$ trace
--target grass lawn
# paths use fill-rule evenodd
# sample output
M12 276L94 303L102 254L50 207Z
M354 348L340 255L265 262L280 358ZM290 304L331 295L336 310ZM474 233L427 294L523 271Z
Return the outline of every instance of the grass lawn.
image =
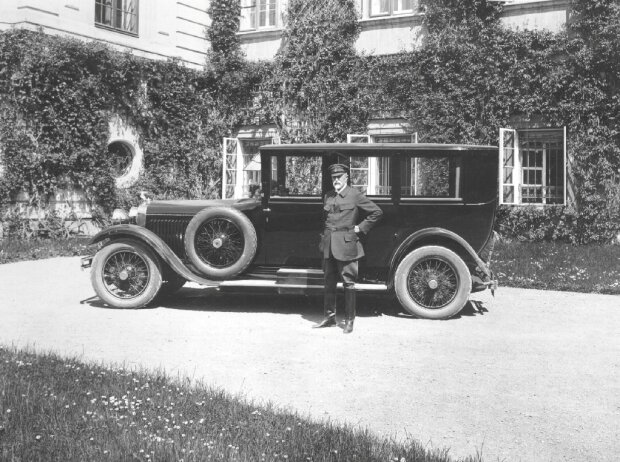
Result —
M106 460L165 461L353 461L436 462L453 460L446 450L430 452L413 440L403 444L375 437L365 430L330 424L319 424L293 413L276 409L269 405L256 405L201 385L193 386L187 381L172 380L164 375L84 364L76 360L63 360L52 354L37 354L0 347L0 460L83 461ZM463 460L478 461L482 458L477 455Z
M611 294L620 294L620 245L588 245L576 246L560 243L538 243L514 241L510 242L499 242L496 246L491 266L499 280L500 286L554 290Z
M40 239L24 240L0 240L0 264L21 261L42 259L63 256L68 256L85 255L89 253L88 238L80 237L72 237L72 238L61 240Z

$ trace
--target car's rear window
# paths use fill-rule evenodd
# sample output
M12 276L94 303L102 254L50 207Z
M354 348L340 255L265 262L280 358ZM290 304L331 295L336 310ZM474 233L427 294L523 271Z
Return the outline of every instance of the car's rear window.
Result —
M407 155L402 157L400 172L401 198L430 197L458 197L457 193L458 189L456 184L458 177L456 164L453 158L443 157L419 157L411 155Z

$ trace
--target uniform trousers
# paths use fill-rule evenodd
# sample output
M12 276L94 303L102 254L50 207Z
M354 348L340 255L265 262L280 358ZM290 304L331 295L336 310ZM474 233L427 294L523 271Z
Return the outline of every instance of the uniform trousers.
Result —
M338 280L342 279L346 297L348 293L354 296L355 285L358 275L358 260L348 261L335 259L330 249L330 254L329 258L323 259L324 283L324 307L325 317L335 315L336 311L336 293Z

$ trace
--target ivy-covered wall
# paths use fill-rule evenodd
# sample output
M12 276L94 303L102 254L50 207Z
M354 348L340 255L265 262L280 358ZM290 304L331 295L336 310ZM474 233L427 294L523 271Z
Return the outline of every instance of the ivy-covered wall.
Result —
M234 81L221 78L222 70L213 65L207 73L190 70L172 61L152 61L117 52L102 44L52 36L37 32L17 30L0 34L0 150L4 173L0 178L0 206L5 206L19 194L26 194L32 204L43 208L58 189L82 189L88 200L107 211L117 206L139 201L138 191L145 190L158 198L189 198L218 197L220 190L221 139L231 134L240 116L237 108L256 83L252 74L257 66L245 66ZM141 149L144 153L143 170L138 182L128 190L116 188L114 174L116 159L108 154L109 120L118 116L137 131Z
M570 29L560 34L504 30L498 20L501 6L481 0L435 0L427 3L425 25L429 32L423 47L413 52L387 56L361 56L353 51L359 28L353 0L329 0L318 9L313 2L290 0L282 47L273 63L250 64L241 53L238 36L239 0L213 0L209 12L213 22L206 35L212 45L204 72L187 70L174 62L148 61L110 50L106 46L22 31L0 33L0 143L5 173L0 180L0 199L5 203L19 191L27 191L33 200L44 204L49 194L64 186L82 187L89 199L107 209L137 198L136 191L144 188L157 197L216 197L220 191L222 138L235 133L239 126L257 118L277 125L283 142L345 141L347 133L364 132L375 109L398 109L418 133L420 141L496 144L499 128L509 126L515 118L544 120L550 125L567 127L569 170L574 188L574 207L513 207L501 209L497 226L504 234L527 239L561 239L577 243L610 240L620 229L620 40L620 7L614 0L573 0ZM137 129L144 154L144 172L131 191L117 190L111 172L114 159L106 155L109 117L116 113Z

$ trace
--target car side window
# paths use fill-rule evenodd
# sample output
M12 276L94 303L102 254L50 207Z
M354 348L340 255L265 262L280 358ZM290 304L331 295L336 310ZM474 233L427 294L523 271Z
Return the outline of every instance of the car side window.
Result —
M270 195L272 198L277 197L292 197L296 196L301 197L321 197L321 187L322 177L321 173L322 157L319 155L280 155L271 157L271 176Z
M460 198L460 175L461 165L460 158L437 156L429 157L406 154L401 159L400 172L401 198L423 198L427 197L442 198Z
M390 182L390 169L391 159L388 157L362 156L353 156L349 158L350 164L350 174L351 186L357 189L368 196L391 196L392 186Z

